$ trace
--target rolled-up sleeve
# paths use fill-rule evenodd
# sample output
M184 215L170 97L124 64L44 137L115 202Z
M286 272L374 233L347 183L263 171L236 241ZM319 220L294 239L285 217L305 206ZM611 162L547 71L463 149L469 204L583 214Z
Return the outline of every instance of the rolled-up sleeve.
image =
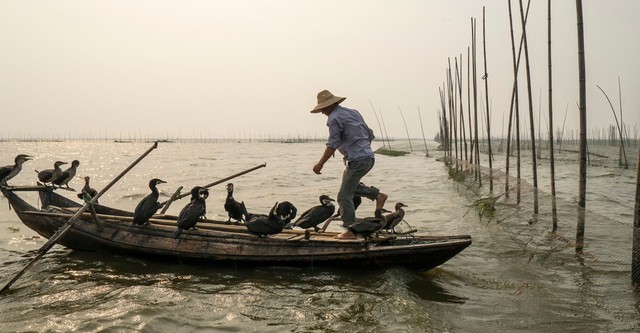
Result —
M329 135L328 140L326 145L331 148L338 149L341 141L342 131L343 130L340 124L337 119L330 117L327 122L327 126L329 127Z

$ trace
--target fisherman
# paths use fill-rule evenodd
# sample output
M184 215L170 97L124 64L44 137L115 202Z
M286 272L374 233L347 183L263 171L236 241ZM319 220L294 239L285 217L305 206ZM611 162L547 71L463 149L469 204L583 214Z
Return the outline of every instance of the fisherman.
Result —
M376 201L376 210L382 208L388 196L373 186L368 187L360 183L361 179L374 167L375 158L371 146L371 142L374 138L373 131L368 127L360 113L354 109L345 108L339 105L347 98L335 96L326 89L317 94L317 105L310 113L322 113L328 117L327 124L329 131L329 138L324 152L319 161L314 165L313 170L316 174L320 174L323 167L330 157L334 156L336 149L344 156L345 167L339 192L337 198L340 213L344 226L348 230L335 237L341 239L355 239L356 235L347 228L355 223L354 195L368 198Z

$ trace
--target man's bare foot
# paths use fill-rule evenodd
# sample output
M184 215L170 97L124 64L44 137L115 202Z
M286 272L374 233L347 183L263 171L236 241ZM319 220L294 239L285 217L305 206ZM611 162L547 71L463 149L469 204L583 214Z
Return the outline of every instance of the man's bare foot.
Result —
M384 205L388 197L389 196L384 193L380 192L379 193L375 200L376 202L376 209L384 208L383 207Z
M348 230L336 236L333 237L336 239L357 239L357 237L352 231Z

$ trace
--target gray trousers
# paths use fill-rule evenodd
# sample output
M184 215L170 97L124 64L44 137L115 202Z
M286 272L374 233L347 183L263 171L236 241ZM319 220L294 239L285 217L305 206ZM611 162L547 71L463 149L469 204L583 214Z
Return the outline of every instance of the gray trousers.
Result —
M368 198L371 200L375 200L378 195L380 190L372 186L368 187L360 182L363 177L371 170L375 162L374 158L366 158L362 160L348 162L344 171L341 186L338 195L337 200L339 204L339 209L343 222L343 226L347 227L355 223L355 211L353 199L355 195Z

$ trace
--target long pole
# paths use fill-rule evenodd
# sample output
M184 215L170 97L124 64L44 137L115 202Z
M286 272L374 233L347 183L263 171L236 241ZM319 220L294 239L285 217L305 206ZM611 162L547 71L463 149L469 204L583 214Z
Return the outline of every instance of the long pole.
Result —
M534 193L534 214L538 214L538 195L537 172L536 148L535 141L535 129L533 111L533 106L531 88L531 77L528 52L528 45L526 31L526 23L524 15L524 10L522 0L520 0L520 12L524 45L525 57L528 99L530 132L532 156L532 170Z
M582 253L584 246L585 212L586 204L586 178L587 156L587 148L586 135L587 131L586 106L586 74L583 21L582 0L576 0L577 22L578 51L579 69L579 102L580 130L579 137L580 141L579 148L579 175L578 202L579 208L576 235L576 247L575 252Z
M549 139L550 169L552 204L552 230L556 232L558 223L557 212L555 174L554 149L553 122L552 75L552 60L551 37L551 0L548 0L548 86L549 94L548 98L549 116Z
M407 125L405 119L401 110L399 106L398 107L399 111L402 118L407 135L408 140L409 144L410 151L413 151L411 143L411 141Z
M466 136L464 116L462 88L462 54L460 54L460 71L458 68L458 62L456 57L456 79L458 83L459 103L460 112L459 110L460 117L460 129L462 133L462 141L464 144L465 161L468 161L468 149ZM462 151L462 145L461 148Z
M424 156L429 157L429 153L426 141L425 133L424 132L423 123L421 117L421 113L419 105L418 107L418 111L421 128L423 139L425 147L426 155Z
M636 191L635 199L636 198L634 213L633 238L632 257L632 281L634 288L639 289L640 287L640 150L639 148L638 157L638 161L636 165L637 170Z
M471 20L472 24L472 72L473 80L472 78L473 88L474 117L475 143L475 150L476 166L475 171L476 179L478 180L479 186L482 186L482 181L480 169L479 144L478 121L477 91L477 79L476 56L476 21L473 17Z
M489 95L488 84L487 61L486 43L485 22L486 22L485 15L485 8L483 5L483 51L484 73L483 79L485 84L486 113L487 124L486 122L487 133L488 151L489 157L488 161L489 167L489 174L490 192L493 192L493 178L492 159L493 159L491 142L490 119L490 114Z
M203 188L209 188L232 179L248 173L256 170L263 167L266 167L266 163L265 163L258 165L249 169L245 170L230 176L224 178L203 186ZM172 201L179 200L183 198L191 195L191 193L190 192L179 195L172 200L170 199L159 204L159 207L161 207Z
M14 283L31 267L52 248L55 244L69 232L77 219L107 191L127 173L153 150L157 148L159 142L155 142L147 151L123 171L88 202L87 202L69 219L65 225L58 229L54 235L38 250L37 256L33 259L12 279L0 291L1 293L9 289L12 284Z
M382 127L376 111L370 99L369 102L371 106L373 111L376 118L376 120L379 126L380 131L380 135L382 139L383 147L384 150L385 148L385 138L383 130L382 132ZM390 144L389 147L388 149L390 149Z

